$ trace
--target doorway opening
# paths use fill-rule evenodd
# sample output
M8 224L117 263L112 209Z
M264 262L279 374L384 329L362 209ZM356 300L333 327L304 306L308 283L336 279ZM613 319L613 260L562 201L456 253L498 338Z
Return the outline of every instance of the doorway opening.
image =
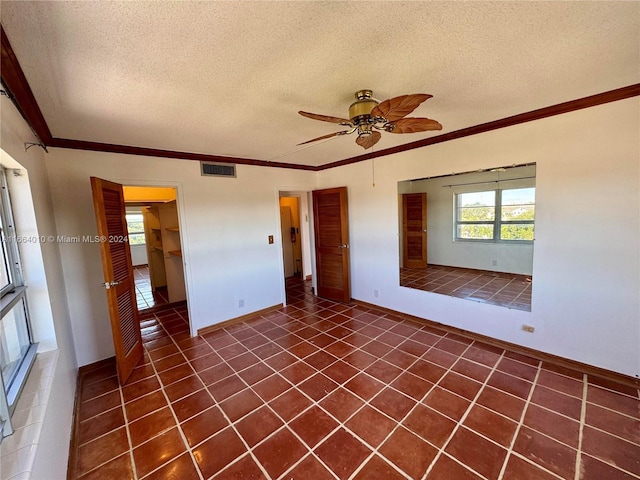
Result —
M308 192L304 191L284 191L279 193L279 200L281 231L281 241L285 291L293 285L312 279L311 237Z
M182 256L179 214L176 191L173 187L123 186L123 191L126 208L126 215L134 277L137 307L141 311L169 304L184 302L186 298L185 278Z

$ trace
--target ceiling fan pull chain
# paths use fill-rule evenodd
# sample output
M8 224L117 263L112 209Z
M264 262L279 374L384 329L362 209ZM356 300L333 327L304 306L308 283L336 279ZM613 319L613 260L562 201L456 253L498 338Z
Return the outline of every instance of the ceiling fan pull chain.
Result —
M372 187L375 188L375 158L372 158Z

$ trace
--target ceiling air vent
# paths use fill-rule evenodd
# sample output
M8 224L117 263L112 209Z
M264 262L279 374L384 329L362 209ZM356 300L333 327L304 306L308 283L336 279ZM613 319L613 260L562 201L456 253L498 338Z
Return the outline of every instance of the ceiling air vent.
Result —
M204 176L231 177L236 178L236 164L219 163L205 162L201 162L201 175Z

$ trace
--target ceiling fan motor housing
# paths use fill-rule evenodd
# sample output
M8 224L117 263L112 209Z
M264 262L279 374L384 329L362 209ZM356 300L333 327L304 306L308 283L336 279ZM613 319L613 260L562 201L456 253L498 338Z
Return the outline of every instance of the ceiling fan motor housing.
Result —
M356 101L349 106L349 116L353 124L357 126L370 123L372 109L379 104L372 97L373 92L370 90L361 90L355 93Z

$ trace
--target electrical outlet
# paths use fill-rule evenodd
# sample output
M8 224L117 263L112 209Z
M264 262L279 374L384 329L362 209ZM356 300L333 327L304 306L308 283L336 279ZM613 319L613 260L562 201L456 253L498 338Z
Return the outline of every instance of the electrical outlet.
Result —
M239 299L238 302L238 306L239 308L243 308L245 305L245 300L243 299Z
M268 242L269 244L273 244L274 242L274 237L273 235L269 235L268 238Z
M378 289L374 289L373 292L373 294L375 298L379 298L379 291Z
M535 329L536 328L530 325L524 324L522 326L522 330L529 333L534 333Z

